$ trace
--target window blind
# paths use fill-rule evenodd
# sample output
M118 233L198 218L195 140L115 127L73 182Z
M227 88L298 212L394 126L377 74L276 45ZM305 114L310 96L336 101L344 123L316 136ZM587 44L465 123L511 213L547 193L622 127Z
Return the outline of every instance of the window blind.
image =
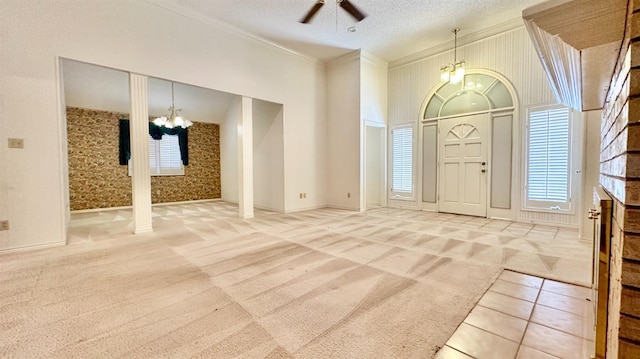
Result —
M413 127L404 127L402 128L397 128L392 131L392 183L392 191L398 193L413 193Z

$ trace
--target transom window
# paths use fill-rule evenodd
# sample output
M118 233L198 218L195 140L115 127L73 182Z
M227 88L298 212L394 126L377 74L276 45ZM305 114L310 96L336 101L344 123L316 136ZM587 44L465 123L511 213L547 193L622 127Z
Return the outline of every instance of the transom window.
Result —
M470 113L512 108L513 104L512 97L507 87L498 79L492 76L479 73L465 75L461 83L456 84L448 83L444 84L434 93L426 107L424 114L424 120Z

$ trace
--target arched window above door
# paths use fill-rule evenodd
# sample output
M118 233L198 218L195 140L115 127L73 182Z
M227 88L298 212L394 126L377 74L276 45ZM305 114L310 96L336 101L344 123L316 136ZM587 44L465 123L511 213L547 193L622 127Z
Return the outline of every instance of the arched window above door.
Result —
M448 83L444 83L434 91L425 109L423 116L424 120L487 111L513 108L513 98L507 86L498 78L484 73L475 73L470 71L464 78L463 82L456 84Z

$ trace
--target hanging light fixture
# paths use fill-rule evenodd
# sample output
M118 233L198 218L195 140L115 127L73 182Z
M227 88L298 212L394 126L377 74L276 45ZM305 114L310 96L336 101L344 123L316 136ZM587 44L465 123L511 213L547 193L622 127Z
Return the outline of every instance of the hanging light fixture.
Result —
M175 83L171 82L171 92L172 98L171 105L168 110L169 110L169 115L159 117L153 120L153 123L158 126L163 126L167 128L172 128L179 127L186 128L194 124L190 120L185 119L178 115L178 112L183 110L181 109L176 109L174 103L174 84Z
M451 31L454 33L454 62L443 66L440 68L441 74L441 81L445 82L449 82L453 84L457 84L463 81L465 72L465 63L463 60L457 61L457 35L460 30L459 28L456 28Z

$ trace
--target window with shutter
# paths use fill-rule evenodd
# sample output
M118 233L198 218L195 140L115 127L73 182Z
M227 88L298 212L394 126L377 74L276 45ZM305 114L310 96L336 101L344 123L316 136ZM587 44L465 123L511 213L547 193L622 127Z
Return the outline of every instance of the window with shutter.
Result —
M392 198L413 198L413 127L409 126L403 127L398 127L392 130L392 162L391 166L392 180Z
M541 109L533 109L528 112L527 135L527 144L525 206L531 208L558 210L570 210L570 150L570 111L567 107L555 106Z
M148 137L149 151L149 158L150 172L151 176L174 175L184 175L184 168L182 163L179 144L179 140L177 135L172 135L164 134L160 140L155 140L150 136ZM132 175L132 170L131 161L129 161L129 175Z
M180 152L178 137L177 135L170 135L164 134L161 140L155 140L157 148L157 155L156 159L158 163L156 170L156 174L162 175L167 174L179 175L184 174ZM153 173L153 166L152 171Z

